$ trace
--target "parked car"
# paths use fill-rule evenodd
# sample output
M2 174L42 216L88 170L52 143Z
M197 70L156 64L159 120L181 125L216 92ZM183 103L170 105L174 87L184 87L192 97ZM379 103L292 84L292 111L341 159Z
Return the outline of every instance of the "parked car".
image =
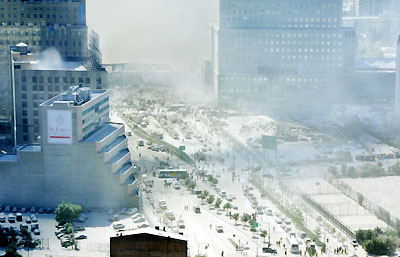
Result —
M26 218L25 216L25 221L28 225L29 224L32 222L30 217L28 216Z
M78 231L85 231L85 228L83 227L75 227L75 229L73 230Z
M39 208L38 212L39 214L43 214L44 213L44 209L43 208Z
M37 209L36 211L36 207L32 207L29 212L32 213L36 213Z
M45 212L47 213L45 214L51 214L55 211L53 209L49 208L47 208Z
M357 240L352 240L351 243L353 247L357 247L358 245L358 244Z
M11 207L10 206L6 206L4 210L6 212L10 212L11 211Z
M16 216L16 221L18 222L22 222L23 221L23 217L21 213L17 213Z
M26 213L27 212L27 208L23 207L24 208L21 208L20 212L22 213Z
M74 238L77 240L87 239L87 236L85 235L80 235Z
M9 214L8 217L8 222L13 223L15 223L16 220L14 215L13 214Z
M32 221L32 223L37 223L38 221L38 220L35 214L32 214L30 217Z
M125 227L126 226L120 223L115 223L114 225L113 223L113 228L116 230L124 229Z
M15 213L19 210L18 209L17 207L13 207L12 210L13 213Z

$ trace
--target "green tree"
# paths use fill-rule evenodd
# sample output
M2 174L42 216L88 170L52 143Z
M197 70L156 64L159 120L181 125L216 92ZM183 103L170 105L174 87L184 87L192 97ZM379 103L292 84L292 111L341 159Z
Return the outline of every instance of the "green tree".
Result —
M241 217L241 221L244 223L247 223L249 221L250 217L247 213L243 213Z
M34 248L37 246L37 243L33 241L31 234L25 227L22 227L20 231L21 240L21 244L25 247Z
M214 206L216 207L214 208L218 208L216 209L220 208L220 206L222 202L222 201L219 197L216 201Z
M56 212L56 220L59 224L63 225L66 223L72 223L74 219L78 218L80 215L82 211L82 207L80 205L76 205L68 202L63 202L57 207Z
M264 243L265 241L265 237L267 236L267 232L264 230L262 230L260 235L263 239Z
M20 255L17 251L17 245L14 243L10 243L12 244L9 244L6 250L6 252L4 256L5 257L22 257L22 255Z
M195 181L191 181L189 185L189 187L191 190L195 190L194 189L196 186L196 182Z
M207 203L211 205L214 201L214 196L213 195L209 195L207 199Z
M232 215L232 217L235 221L235 225L236 225L239 218L239 213L236 213Z

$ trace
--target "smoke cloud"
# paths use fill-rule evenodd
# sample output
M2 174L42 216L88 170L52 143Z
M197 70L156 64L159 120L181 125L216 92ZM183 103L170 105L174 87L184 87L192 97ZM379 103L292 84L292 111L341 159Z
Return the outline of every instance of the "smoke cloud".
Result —
M88 26L99 34L104 63L127 62L165 63L179 69L185 68L194 69L201 65L203 60L209 58L210 48L208 24L218 20L218 0L212 0L116 0L112 1L106 0L87 0L87 20Z

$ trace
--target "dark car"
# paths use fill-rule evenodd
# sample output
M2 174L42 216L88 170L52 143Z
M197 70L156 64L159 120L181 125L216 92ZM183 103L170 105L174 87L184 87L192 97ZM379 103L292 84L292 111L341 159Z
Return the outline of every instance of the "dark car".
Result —
M39 214L43 214L44 213L44 209L43 208L39 208L38 212Z
M266 253L277 254L277 250L273 249L269 247L265 247L262 249L263 253Z
M87 239L87 236L85 235L80 235L74 238L77 240L86 239Z
M45 212L47 213L45 214L52 214L54 210L50 208L47 208Z

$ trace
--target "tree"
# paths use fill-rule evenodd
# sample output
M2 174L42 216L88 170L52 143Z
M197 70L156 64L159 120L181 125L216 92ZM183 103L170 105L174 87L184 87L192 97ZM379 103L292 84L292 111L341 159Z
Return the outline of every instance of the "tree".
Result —
M358 194L358 202L361 207L362 205L364 200L364 196L362 194Z
M239 213L236 213L232 215L232 217L235 221L235 226L239 218Z
M224 204L223 208L224 210L229 209L231 208L231 204L229 202L225 204Z
M207 203L211 205L214 201L214 196L213 195L209 195L208 200L207 198Z
M191 181L189 185L189 187L191 190L195 190L194 189L196 186L196 182L195 181Z
M260 237L261 236L262 237L264 242L265 242L265 237L267 236L267 232L264 230L262 230L261 233Z
M21 242L21 243L24 247L35 248L37 244L34 242L33 241L31 234L25 227L22 227L20 231L20 235L22 239Z
M4 256L5 257L22 257L22 255L20 255L17 251L17 245L14 243L10 243L12 244L9 244L6 250L6 252Z
M216 207L214 208L218 208L216 209L220 208L220 206L222 202L222 201L219 197L216 201L214 206Z
M243 213L242 217L241 215L241 220L243 223L247 223L250 217L249 214Z
M57 207L56 212L56 220L59 224L63 225L66 223L72 223L74 219L78 218L80 215L82 211L82 207L80 205L76 205L68 202L63 202Z
M254 238L254 233L257 232L256 228L253 226L251 226L250 231L253 232L253 236Z
M200 193L198 197L202 200L202 203L207 197L207 195L203 192L201 193Z

